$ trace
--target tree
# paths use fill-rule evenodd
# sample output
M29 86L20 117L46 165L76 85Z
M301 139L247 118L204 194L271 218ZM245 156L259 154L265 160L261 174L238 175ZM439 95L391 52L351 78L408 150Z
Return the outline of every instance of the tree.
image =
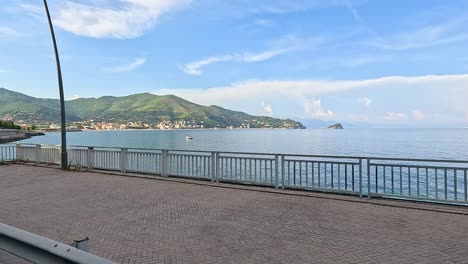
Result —
M0 120L0 129L14 129L18 130L21 129L21 126L16 125L13 121L4 121Z

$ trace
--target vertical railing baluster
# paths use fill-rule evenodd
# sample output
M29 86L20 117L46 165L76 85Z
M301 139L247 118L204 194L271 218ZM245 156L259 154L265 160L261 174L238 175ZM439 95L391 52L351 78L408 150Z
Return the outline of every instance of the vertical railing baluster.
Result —
M283 155L280 156L281 162L281 179L282 187L284 190L285 184L285 156Z
M306 176L306 187L309 188L309 179L308 174L309 176L308 170L308 166L309 162L306 161L305 164L305 168L306 172L304 173L306 173L305 178Z
M227 161L226 166L228 167L229 171L229 180L233 180L233 176L234 170L233 165L234 167L234 162L232 157L228 157L226 163Z
M420 180L419 176L420 172L420 168L418 166L417 171L417 177L416 175L417 179L417 196L419 199L420 195Z
M293 161L293 185L296 186L296 161Z
M345 189L347 192L348 188L348 165L350 164L345 164Z
M321 188L321 164L322 163L318 162L318 188Z
M334 189L334 169L335 165L334 163L330 163L331 167L331 189Z
M237 180L238 174L237 170L238 168L237 169L238 165L237 167L238 163L238 158L234 158L234 180L238 181Z
M445 192L444 196L445 200L447 200L448 194L447 179L447 169L444 169L444 192Z
M228 173L227 158L228 157L221 157L220 160L221 167L220 168L220 174L218 174L219 178L227 178Z
M379 192L378 183L378 167L380 166L376 165L375 166L375 193L378 193Z
M359 160L359 191L361 199L363 196L363 174L362 176L363 172L362 165L363 160L361 157ZM354 174L353 175L353 191L354 189ZM354 168L353 167L353 171L354 173Z
M467 173L468 175L466 168L464 171L464 198L466 203L468 200L468 180Z
M211 180L213 183L216 179L216 154L217 153L213 152L211 154L211 176L210 174L211 178Z
M433 169L435 170L435 196L437 200L439 196L438 187L438 170L437 168Z
M264 178L262 171L263 171L262 168L263 168L262 164L263 160L261 159L259 159L259 182L263 182L266 180L264 180L266 176L266 174Z
M428 172L429 172L428 168L426 166L425 172L426 170L426 183L425 181L426 187L426 197L429 198L429 176Z
M391 169L391 185L392 195L394 195L394 167L392 164Z
M408 196L411 197L411 167L408 166Z
M400 178L400 190L399 195L402 196L403 196L403 179L402 170L402 166L399 166Z
M386 187L386 183L387 179L386 178L386 167L384 164L383 169L383 193L386 194L387 192Z
M457 175L457 171L456 169L452 170L454 171L454 197L457 202L458 198L458 192L457 187L458 189L458 185L457 180L458 182Z
M367 185L368 199L371 199L371 166L370 161L371 160L367 159L367 171L368 177L367 181Z
M327 166L328 168L327 164L329 164L325 162L324 165L324 179L325 189L327 189L328 181L328 170Z
M352 172L352 176L351 174L352 179L351 188L352 186L352 191L353 191L357 190L355 188L355 164L352 164L351 166ZM360 166L359 164L358 166Z
M302 187L302 161L299 161L299 186Z
M249 182L252 182L252 160L251 158L247 160L249 160Z
M275 155L275 188L278 189L279 187L279 156L277 155Z
M223 172L220 167L220 162L222 165L222 161L220 157L220 153L215 153L215 161L216 159L215 167L216 171L215 176L216 182L219 182Z
M315 162L312 162L312 188L315 188Z
M270 183L268 184L274 184L273 177L273 161L271 160L269 160L270 165L269 169L270 173Z

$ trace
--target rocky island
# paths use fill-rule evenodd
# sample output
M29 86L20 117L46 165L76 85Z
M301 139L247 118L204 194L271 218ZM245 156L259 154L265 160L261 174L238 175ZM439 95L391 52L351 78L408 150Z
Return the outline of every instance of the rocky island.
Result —
M342 125L343 124L338 123L333 125L332 125L327 128L329 129L344 129Z

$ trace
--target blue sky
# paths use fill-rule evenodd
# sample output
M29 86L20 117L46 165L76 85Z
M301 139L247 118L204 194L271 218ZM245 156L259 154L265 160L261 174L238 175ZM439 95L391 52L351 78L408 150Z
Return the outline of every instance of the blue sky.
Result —
M392 0L226 0L80 0L68 1L48 0L55 25L62 62L66 97L70 99L80 97L118 96L144 92L159 94L174 94L204 105L217 105L254 114L294 118L332 120L354 123L368 123L377 126L434 126L465 127L468 122L468 0ZM3 0L0 9L0 86L34 96L58 98L56 75L50 38L41 1L23 0Z

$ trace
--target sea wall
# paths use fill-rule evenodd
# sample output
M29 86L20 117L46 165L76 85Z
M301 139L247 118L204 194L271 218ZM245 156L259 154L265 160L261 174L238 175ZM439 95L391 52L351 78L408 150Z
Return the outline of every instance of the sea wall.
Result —
M0 144L6 143L13 142L30 138L33 136L45 135L43 133L39 132L27 132L18 130L10 129L0 129Z

